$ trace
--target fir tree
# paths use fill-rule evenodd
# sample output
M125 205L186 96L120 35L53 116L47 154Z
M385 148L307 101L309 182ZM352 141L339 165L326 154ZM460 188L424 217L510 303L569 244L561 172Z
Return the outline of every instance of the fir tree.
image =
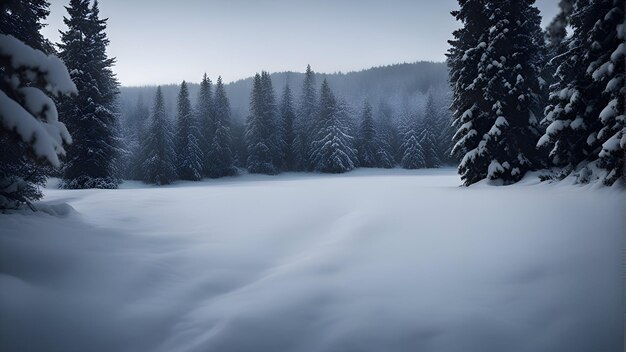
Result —
M141 141L146 131L146 124L150 115L150 111L148 107L145 103L141 93L137 99L135 107L129 115L124 120L123 127L126 153L124 158L120 162L120 167L124 172L124 177L130 179L137 180L141 180L141 168L139 160L141 149Z
M317 115L317 97L315 81L315 75L310 66L311 65L307 65L296 119L294 128L295 132L294 149L296 152L296 161L298 169L304 171L312 169L312 164L310 159L311 153L311 143L312 139L311 132L313 125Z
M266 91L263 84L261 75L257 73L254 78L250 104L250 114L247 118L245 136L248 154L246 166L250 173L274 174L278 172L274 164L274 156L273 154L275 141L272 139L274 127L274 122L268 112L266 101Z
M424 153L420 141L420 133L419 122L416 114L407 111L404 115L403 121L401 125L401 130L402 142L400 147L402 155L399 165L406 169L415 169L422 168L426 166Z
M376 135L378 149L377 158L378 166L384 168L392 168L397 164L396 160L402 160L401 143L399 140L399 132L393 120L393 113L390 107L385 102L380 102L378 109L378 116L376 128L378 132Z
M601 147L598 165L607 171L602 181L607 185L611 185L617 180L624 177L625 168L624 161L626 145L626 114L625 110L626 94L625 63L626 49L626 24L624 20L624 13L626 6L624 0L614 0L602 1L597 0L589 2L584 11L585 15L598 20L588 33L587 46L589 50L586 58L591 59L586 71L592 78L594 83L603 88L598 101L597 109L601 110L598 116L601 124L596 137Z
M197 105L196 109L197 119L199 125L200 139L200 144L201 155L203 156L202 163L203 176L210 176L212 161L210 158L211 145L214 138L214 128L213 123L214 119L212 83L205 73L201 81Z
M435 168L441 165L439 149L436 130L437 126L437 113L434 100L432 93L429 93L427 99L424 114L420 128L419 142L421 147L424 159L424 167L429 168Z
M539 11L533 6L534 0L516 1L494 1L486 1L484 8L471 8L480 14L486 7L490 15L487 22L475 27L475 46L465 50L464 45L454 41L449 55L451 66L451 81L456 82L453 88L457 96L454 103L457 116L455 123L459 126L457 148L464 149L465 154L458 169L465 184L469 185L485 178L507 184L516 182L529 170L536 166L536 153L534 145L539 133L537 120L540 94L539 73L541 33ZM468 9L455 13L468 25ZM472 70L476 61L476 76L465 77L464 69ZM460 39L464 34L462 30L454 35ZM478 97L472 94L481 93Z
M221 77L218 77L215 93L211 126L213 131L213 136L208 153L208 159L210 163L208 176L214 178L233 175L237 172L233 164L234 163L231 148L230 113L230 106Z
M193 116L192 112L187 83L183 81L178 95L177 104L176 143L175 141L177 166L177 173L180 179L195 181L201 179L202 175L202 157L198 138L199 134L197 124Z
M314 137L311 147L312 150L310 160L312 160L313 166L315 171L330 173L342 173L354 169L357 161L356 151L352 148L353 142L353 137L348 134L349 126L343 117L346 115L341 111L339 105L326 80L324 80L321 87L318 114L314 127Z
M39 188L45 183L47 175L52 171L48 165L32 158L29 144L21 142L16 142L14 136L8 133L0 133L0 158L0 190L15 184L19 182L19 187L15 187L11 192L12 196L24 200L33 201L41 198L42 194ZM0 2L0 34L10 35L32 48L47 54L53 53L52 44L42 36L41 30L44 26L43 22L49 14L49 2L40 0L27 1L15 0ZM0 84L6 84L3 75ZM3 90L8 90L8 86L3 86Z
M618 142L623 135L624 97L623 79L624 71L623 46L623 1L606 1L580 0L575 3L570 22L574 30L572 36L568 41L568 49L556 72L558 80L551 89L550 100L543 123L548 126L537 146L550 148L549 156L552 165L561 167L563 176L577 170L581 182L588 181L589 170L586 165L601 158L600 165L608 170L604 183L611 184L620 176L624 141Z
M166 111L163 97L160 86L156 92L153 110L145 136L142 141L141 163L142 169L142 180L147 183L162 185L168 184L174 181L177 177L176 171L174 137Z
M283 150L282 154L284 159L284 169L288 171L292 171L296 170L296 153L294 149L295 145L295 139L294 122L296 117L293 102L293 98L290 87L286 84L283 91L281 103L280 112L283 136Z
M459 0L460 9L451 13L463 26L453 32L454 39L449 41L451 48L447 54L447 60L453 97L451 107L453 111L453 124L457 131L454 136L455 144L452 151L453 154L463 155L463 159L470 156L469 152L478 148L482 136L488 129L488 121L482 117L487 108L482 95L486 81L478 74L478 65L487 47L489 22L486 7L486 0ZM485 177L484 173L474 172L474 166L468 165L467 159L459 165L458 170L465 184L470 185ZM479 167L484 169L484 165Z
M270 152L274 169L278 171L282 168L283 162L283 157L282 153L284 149L284 132L282 128L282 124L279 121L279 111L274 92L270 75L268 72L261 72L261 78L264 113L265 115L264 120L272 128L269 130L268 145L270 148Z
M377 143L377 138L371 105L367 102L365 102L362 111L359 132L359 136L357 142L357 146L359 166L364 167L376 167L378 164L378 158L380 149Z
M38 187L45 182L45 173L40 171L36 162L45 163L57 168L60 164L59 156L64 154L64 145L73 142L64 124L59 121L54 102L48 95L55 96L76 93L76 87L71 80L67 70L59 59L32 48L10 35L0 34L0 140L4 149L0 156L0 209L17 208L26 203L34 210L31 202L42 197ZM16 151L20 154L6 154Z
M64 168L62 186L66 188L116 188L119 182L119 174L116 168L120 152L119 127L114 108L115 100L118 94L118 83L111 69L116 60L106 56L106 47L109 42L104 31L106 27L106 19L100 19L97 0L90 9L88 0L71 0L67 9L69 16L63 19L69 30L61 33L60 56L66 64L78 89L78 96L62 100L59 109L65 122L73 132L75 141L68 149L67 158Z

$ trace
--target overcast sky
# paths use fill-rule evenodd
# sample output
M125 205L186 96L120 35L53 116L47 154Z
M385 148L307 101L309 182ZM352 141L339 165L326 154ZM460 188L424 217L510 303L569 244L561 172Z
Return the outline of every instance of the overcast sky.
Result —
M303 71L309 62L315 71L322 72L353 71L380 65L421 60L443 61L452 30L457 26L449 11L458 8L455 0L199 0L100 0L101 16L109 18L107 31L110 41L109 54L117 58L116 72L122 85L177 83L183 80L198 82L205 71L212 79L221 74L226 82L248 77L261 70L272 71ZM49 26L44 29L46 36L55 42L59 40L58 29L65 29L62 19L66 14L64 7L70 0L51 0L51 13L48 19ZM558 0L538 0L537 4L544 17L544 26L556 13Z

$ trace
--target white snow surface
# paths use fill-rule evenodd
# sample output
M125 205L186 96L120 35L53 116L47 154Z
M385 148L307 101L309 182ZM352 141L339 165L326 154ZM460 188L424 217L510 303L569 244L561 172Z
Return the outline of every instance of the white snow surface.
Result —
M26 213L0 214L0 350L5 351L362 351L503 351L530 352L621 351L622 342L622 261L624 194L622 189L537 183L536 175L513 186L494 187L481 183L464 189L454 169L406 171L396 170L359 170L343 175L315 175L245 176L192 183L187 182L159 188L126 181L119 190L46 190L41 208L56 215Z

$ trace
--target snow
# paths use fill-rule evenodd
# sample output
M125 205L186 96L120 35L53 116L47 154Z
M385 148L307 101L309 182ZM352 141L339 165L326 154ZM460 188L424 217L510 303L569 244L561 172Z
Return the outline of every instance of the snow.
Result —
M344 175L288 174L273 176L252 175L191 183L184 182L160 188L127 181L119 190L45 190L45 210L58 215L19 213L0 216L0 350L13 351L307 351L520 351L618 351L622 345L622 232L623 190L559 184L537 184L536 176L513 186L491 187L481 183L465 189L453 169L407 171L408 170L358 170Z
M47 123L43 123L32 115L16 102L8 97L3 91L0 91L0 123L5 129L16 132L23 141L27 143L32 143L32 147L35 154L39 157L46 158L52 165L56 166L60 165L58 154L64 154L63 143L72 143L71 137L64 124L57 120L55 104L47 105ZM41 96L26 94L26 100L27 106L35 106L39 103L34 102ZM25 93L32 93L33 91L42 92L32 87L32 91L25 91Z
M33 49L12 36L0 34L0 57L5 56L10 57L10 64L13 69L25 68L33 74L39 73L43 73L45 80L49 85L45 88L54 95L72 93L77 93L77 89L61 59L53 55L48 55L38 50Z

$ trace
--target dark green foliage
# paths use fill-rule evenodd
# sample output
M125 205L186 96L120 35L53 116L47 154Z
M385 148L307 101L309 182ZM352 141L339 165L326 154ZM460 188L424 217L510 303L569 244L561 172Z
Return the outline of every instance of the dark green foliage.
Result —
M180 179L185 180L198 181L202 176L202 156L199 144L199 133L197 124L192 112L187 85L183 80L179 93L177 101L177 115L175 140L177 168L177 172Z
M111 69L116 60L106 56L106 47L109 42L104 31L106 27L106 19L100 19L97 0L90 9L88 0L71 0L67 9L69 16L63 18L68 30L61 33L60 56L67 66L78 89L78 95L61 100L59 111L63 121L73 133L74 143L68 148L66 161L64 166L62 186L66 188L116 188L119 183L119 174L116 168L120 151L119 128L114 104L118 93L118 83Z
M230 106L221 77L218 77L214 99L211 126L213 133L208 151L208 155L206 159L209 163L208 170L208 176L214 178L234 175L236 171L234 164L231 148L230 111Z

